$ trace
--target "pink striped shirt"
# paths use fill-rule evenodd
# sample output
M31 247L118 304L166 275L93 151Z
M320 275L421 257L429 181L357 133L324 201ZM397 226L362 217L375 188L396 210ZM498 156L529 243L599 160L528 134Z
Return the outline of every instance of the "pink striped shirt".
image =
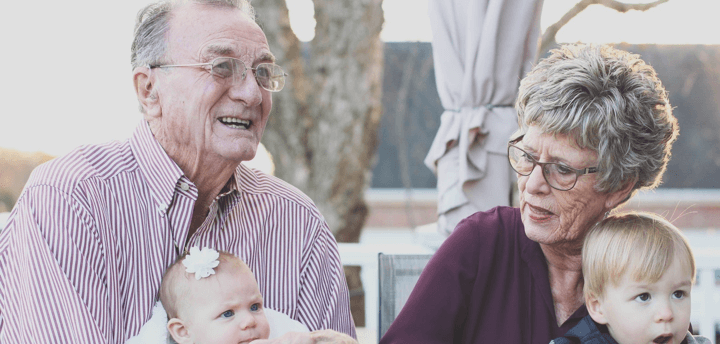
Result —
M266 306L284 313L314 330L329 328L355 336L355 328L350 314L348 292L335 240L322 216L309 198L285 182L241 165L211 206L206 220L186 243L197 189L163 150L143 121L128 141L80 147L69 154L40 166L33 172L0 237L0 343L122 343L136 334L151 315L163 272L177 257L177 247L206 246L234 253L246 262L256 276Z

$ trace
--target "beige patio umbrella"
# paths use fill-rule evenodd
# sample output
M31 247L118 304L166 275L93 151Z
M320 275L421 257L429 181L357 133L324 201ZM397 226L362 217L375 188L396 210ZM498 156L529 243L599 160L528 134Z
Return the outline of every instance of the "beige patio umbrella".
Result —
M438 176L438 231L450 234L459 221L475 212L487 210L499 205L509 205L512 184L515 178L507 161L507 143L510 136L517 128L516 113L513 106L521 78L530 70L537 47L542 0L429 0L429 13L433 36L432 46L437 87L441 102L445 110L441 116L441 123L424 163Z

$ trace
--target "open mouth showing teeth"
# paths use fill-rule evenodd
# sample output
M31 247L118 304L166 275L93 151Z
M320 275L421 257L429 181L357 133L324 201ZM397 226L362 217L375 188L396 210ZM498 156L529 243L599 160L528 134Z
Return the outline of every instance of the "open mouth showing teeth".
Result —
M238 118L222 117L224 118L219 118L219 121L223 124L232 128L237 129L247 129L251 126L252 122L248 120L236 119Z
M653 341L653 343L657 343L662 344L667 343L672 339L672 335L663 335L656 337Z

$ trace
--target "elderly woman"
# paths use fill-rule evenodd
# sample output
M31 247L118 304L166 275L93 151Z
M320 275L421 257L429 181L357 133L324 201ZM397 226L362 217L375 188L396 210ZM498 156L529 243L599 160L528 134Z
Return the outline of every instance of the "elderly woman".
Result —
M583 281L581 269L581 246L589 228L639 190L657 186L665 169L678 129L665 91L654 70L637 56L605 46L563 46L541 62L522 80L516 105L520 129L508 145L509 162L518 175L520 208L499 207L472 215L461 222L427 265L407 303L380 343L549 343L551 339L563 335L588 313L583 302Z

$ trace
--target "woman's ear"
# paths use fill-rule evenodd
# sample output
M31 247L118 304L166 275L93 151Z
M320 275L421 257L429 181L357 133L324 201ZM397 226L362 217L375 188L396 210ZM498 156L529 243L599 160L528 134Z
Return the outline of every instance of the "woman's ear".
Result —
M637 183L637 178L633 178L632 180L626 182L621 189L610 193L609 194L606 200L605 207L608 211L612 210L620 204L626 201L630 196L636 183Z
M177 318L173 318L169 320L167 325L168 331L174 340L179 344L188 344L192 343L189 332L183 321Z
M603 325L608 323L607 319L605 316L603 308L603 303L601 299L594 296L589 296L591 297L586 298L586 307L590 316L595 322Z
M155 79L151 70L148 66L134 68L133 74L133 84L138 100L140 103L142 111L145 115L146 119L150 119L147 117L158 117L161 113L158 99L157 90L155 87Z

